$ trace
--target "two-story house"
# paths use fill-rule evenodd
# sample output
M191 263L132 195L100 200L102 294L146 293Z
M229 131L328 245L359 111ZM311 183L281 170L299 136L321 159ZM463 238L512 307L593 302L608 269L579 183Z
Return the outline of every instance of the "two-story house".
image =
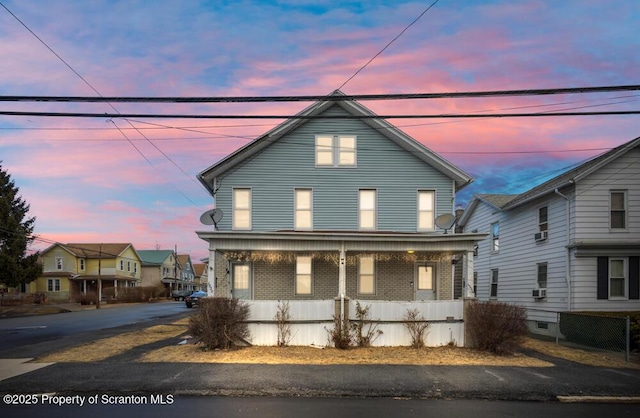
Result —
M191 259L189 254L178 254L177 256L179 268L180 290L185 290L192 291L196 290L195 287L195 273Z
M219 218L211 229L196 233L209 244L208 293L212 295L260 300L333 299L341 298L402 301L421 300L449 300L453 298L453 255L467 255L466 274L471 276L474 246L487 234L446 231L437 226L443 214L453 214L455 193L473 180L469 175L355 101L342 99L343 94L337 90L325 100L318 102L201 172L197 177L212 195Z
M479 242L475 261L476 289L477 297L482 300L496 300L523 305L527 308L532 330L553 335L557 311L640 311L639 276L640 241L640 138L636 138L588 161L567 172L521 194L513 195L477 195L473 197L459 222L464 231L482 231L490 234L485 241Z
M147 286L152 287L159 286L163 286L166 290L168 294L177 287L177 283L178 267L176 255L173 250L138 250L142 263L141 286Z
M43 265L43 275L36 280L35 291L46 294L49 300L75 300L82 294L92 293L97 294L107 289L112 289L115 297L119 287L131 287L139 285L141 277L141 258L131 243L70 243L66 244L56 243L41 252L41 258Z

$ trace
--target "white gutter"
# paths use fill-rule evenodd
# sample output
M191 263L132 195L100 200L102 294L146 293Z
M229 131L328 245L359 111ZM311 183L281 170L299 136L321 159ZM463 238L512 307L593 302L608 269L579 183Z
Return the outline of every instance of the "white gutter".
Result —
M570 242L570 198L563 194L556 188L554 191L555 193L566 200L566 252L565 259L566 257L565 266L565 278L567 286L567 307L568 311L572 311L572 302L571 281L570 258L570 250L569 246Z

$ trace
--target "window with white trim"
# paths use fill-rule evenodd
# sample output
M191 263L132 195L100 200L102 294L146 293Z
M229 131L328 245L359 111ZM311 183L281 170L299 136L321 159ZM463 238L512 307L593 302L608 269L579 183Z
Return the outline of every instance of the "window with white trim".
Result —
M490 298L497 298L498 292L498 269L492 269L491 272L490 294Z
M627 214L626 209L626 191L610 191L610 229L626 229L626 218Z
M63 270L63 258L61 257L55 257L55 260L56 270Z
M430 231L434 230L435 208L435 191L418 191L418 215L418 231Z
M376 293L375 272L375 260L373 256L359 256L358 277L358 294L365 295L372 295Z
M375 230L377 223L377 194L376 190L370 189L361 189L359 192L359 230Z
M85 259L79 259L79 269L82 271L86 270L85 269Z
M627 284L627 258L609 258L609 298L626 298L628 285Z
M315 138L315 162L317 167L356 167L356 136L348 135L317 135Z
M312 258L309 256L297 256L296 259L295 295L312 295Z
M500 228L499 226L499 222L497 222L491 225L491 233L492 251L494 252L498 252L499 250L499 232Z
M313 229L313 195L311 189L295 189L294 200L294 229L299 230L305 230Z
M538 288L543 288L543 289L547 287L548 264L546 263L538 263L537 266L537 282Z
M548 231L548 210L547 206L543 206L545 207L540 207L538 210L538 228L539 232L543 232Z
M252 228L251 217L251 189L247 188L233 188L233 211L232 228L235 230L249 230Z
M60 283L60 279L47 279L47 291L50 292L58 292L61 290Z
M124 271L124 262L121 258L120 263L120 270L123 271Z

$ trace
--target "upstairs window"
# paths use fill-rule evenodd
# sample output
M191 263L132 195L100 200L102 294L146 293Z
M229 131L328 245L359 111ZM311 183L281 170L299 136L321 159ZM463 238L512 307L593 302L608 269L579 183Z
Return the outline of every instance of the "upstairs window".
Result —
M626 229L626 191L610 191L610 229Z
M434 230L434 223L435 193L434 191L418 191L418 231L430 231Z
M548 210L547 206L543 206L545 207L540 207L538 210L538 228L539 232L543 232L548 231Z
M63 258L61 257L56 257L55 260L56 270L63 270Z
M318 135L315 139L315 154L317 167L356 167L356 136L332 135Z
M499 250L499 223L497 222L491 225L491 233L492 251L494 252L498 252Z
M376 207L377 205L376 190L363 189L359 191L359 230L376 230L376 225L377 211Z
M85 269L85 259L79 259L79 265L80 263L79 268L82 271L86 270Z
M308 230L313 228L313 221L312 210L313 206L312 189L295 189L294 204L294 229L299 230Z
M232 226L234 230L250 230L252 226L251 221L251 189L245 188L233 188L233 215Z

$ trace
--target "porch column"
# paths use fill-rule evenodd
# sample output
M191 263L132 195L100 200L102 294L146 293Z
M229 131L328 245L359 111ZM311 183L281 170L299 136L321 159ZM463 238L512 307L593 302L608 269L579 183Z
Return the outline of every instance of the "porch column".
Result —
M341 246L339 258L339 297L344 298L346 295L346 254L344 246L344 243L342 243Z
M209 252L207 278L207 292L209 296L215 296L216 278L216 268L215 259L216 249L210 249Z
M464 268L463 272L464 276L463 298L471 298L475 297L473 290L474 266L474 251L467 251L463 258L464 262Z

